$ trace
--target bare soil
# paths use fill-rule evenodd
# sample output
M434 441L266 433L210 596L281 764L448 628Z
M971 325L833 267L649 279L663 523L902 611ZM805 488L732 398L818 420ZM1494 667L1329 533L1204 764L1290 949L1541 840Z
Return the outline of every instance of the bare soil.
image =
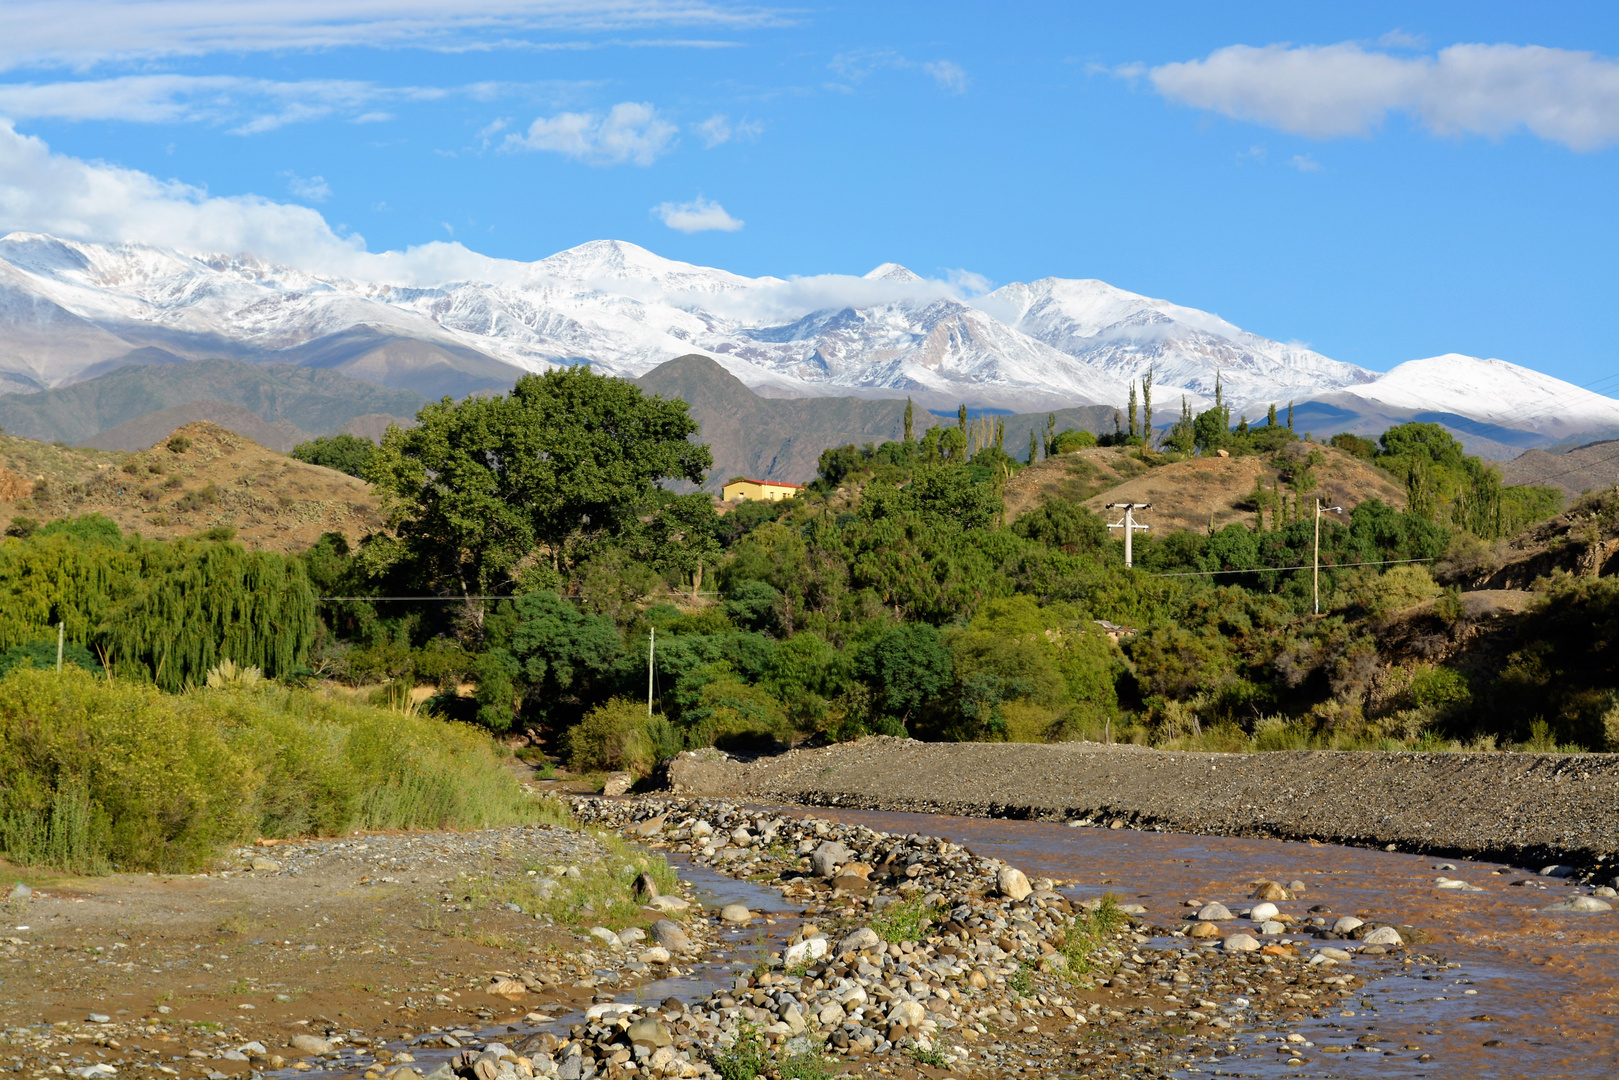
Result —
M710 751L683 755L672 764L668 778L676 790L807 804L992 817L1080 820L1096 825L1209 835L1248 836L1377 847L1455 857L1490 858L1536 868L1558 862L1611 879L1619 858L1619 754L1281 752L1249 755L1171 752L1096 744L931 743L878 737L816 749L802 749L744 764Z

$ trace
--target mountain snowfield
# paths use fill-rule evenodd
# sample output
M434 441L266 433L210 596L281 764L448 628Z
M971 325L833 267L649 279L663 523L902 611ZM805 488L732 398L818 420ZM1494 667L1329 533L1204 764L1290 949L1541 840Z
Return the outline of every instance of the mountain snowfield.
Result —
M487 260L488 278L430 284L351 280L272 264L248 255L196 254L132 244L95 244L15 232L0 240L0 389L27 392L89 378L119 364L221 357L330 367L370 381L437 394L503 387L521 372L586 361L613 374L637 376L678 355L704 352L763 396L911 396L927 409L952 410L956 404L1024 412L1087 404L1123 405L1131 382L1154 370L1155 420L1171 420L1183 394L1196 409L1211 401L1217 373L1235 412L1259 418L1270 403L1320 401L1345 414L1447 414L1555 439L1619 427L1619 402L1515 365L1453 355L1405 363L1384 375L1244 331L1215 315L1086 280L1047 279L1007 285L976 299L890 263L862 277L752 278L667 259L629 243L597 240L532 263Z

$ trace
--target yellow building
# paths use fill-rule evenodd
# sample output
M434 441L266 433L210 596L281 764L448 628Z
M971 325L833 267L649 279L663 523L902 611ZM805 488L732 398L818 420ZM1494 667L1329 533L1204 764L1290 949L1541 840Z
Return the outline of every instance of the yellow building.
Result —
M787 483L738 478L723 486L723 498L726 502L747 500L762 501L777 501L794 497L803 489L802 485Z

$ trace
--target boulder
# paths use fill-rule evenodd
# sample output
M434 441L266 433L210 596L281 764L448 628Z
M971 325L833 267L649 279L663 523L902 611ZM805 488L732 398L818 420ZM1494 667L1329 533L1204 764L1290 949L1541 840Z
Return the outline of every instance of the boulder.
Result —
M489 994L506 997L517 997L526 994L527 988L523 982L510 978L494 977L485 989Z
M602 794L608 797L615 797L625 795L634 784L635 780L634 776L628 772L613 772L608 774L604 782Z
M689 952L692 947L690 940L682 928L671 920L659 919L652 926L652 935L658 945L677 955Z
M646 906L658 911L669 912L682 912L688 910L691 906L689 902L678 897L662 895L652 897L647 903Z
M1543 911L1553 913L1567 912L1588 913L1604 912L1613 910L1613 906L1605 900L1590 896L1578 896L1554 903L1543 909Z
M1214 922L1199 921L1194 923L1187 933L1189 937L1199 940L1206 940L1218 937L1220 932L1218 927Z
M1332 928L1333 932L1340 934L1348 934L1364 925L1363 921L1352 916L1342 916L1334 922Z
M672 955L669 950L661 946L655 946L641 953L638 958L639 963L665 965L671 963Z
M1249 914L1249 919L1254 922L1261 923L1273 920L1279 912L1277 907L1274 903L1262 902L1255 905Z
M1015 901L1021 901L1028 897L1033 890L1025 874L1016 868L1008 866L1001 869L997 875L997 889L1001 894Z
M754 918L754 914L744 904L734 903L725 906L721 909L720 916L723 922L738 924L749 922Z
M821 878L830 879L835 876L836 870L839 865L852 861L853 855L842 843L829 840L819 845L811 855L812 865L815 873Z
M1361 940L1364 945L1368 945L1390 947L1403 946L1404 942L1397 930L1388 926L1384 926L1374 929L1362 936Z
M1266 880L1258 883L1257 887L1249 895L1249 899L1264 901L1284 901L1292 899L1288 889L1274 881Z
M1353 954L1344 949L1328 946L1316 950L1320 955L1328 959L1340 962L1345 962L1350 960Z
M1196 916L1198 920L1212 922L1233 920L1234 916L1223 904L1213 902L1205 905L1197 911Z
M638 1043L656 1047L670 1046L673 1040L669 1028L662 1021L652 1018L643 1018L630 1023L626 1033L632 1043Z
M300 1034L292 1037L287 1045L301 1054L322 1055L331 1053L333 1049L333 1044L324 1038L307 1034Z
M790 946L785 952L784 961L786 966L791 967L824 957L830 951L827 939L823 937L813 937Z
M840 956L878 947L882 944L882 939L874 930L868 927L862 927L850 933L839 943L836 954Z
M1234 952L1251 952L1259 950L1262 946L1258 940L1246 933L1236 933L1225 938L1222 944L1223 950Z
M918 1029L926 1017L926 1011L924 1006L916 1000L905 1000L897 1003L891 1008L887 1016L887 1021L890 1025L899 1024L914 1030Z

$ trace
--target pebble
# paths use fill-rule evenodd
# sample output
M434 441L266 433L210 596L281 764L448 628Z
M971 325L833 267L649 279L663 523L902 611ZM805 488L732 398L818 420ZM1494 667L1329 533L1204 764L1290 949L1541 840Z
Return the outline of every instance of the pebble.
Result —
M1280 913L1278 908L1274 903L1264 902L1255 905L1248 916L1251 921L1258 923L1264 923L1272 920Z
M1333 933L1347 935L1364 925L1364 921L1352 916L1343 916L1336 920L1332 926Z
M1196 916L1198 920L1209 922L1232 920L1234 917L1228 908L1217 902L1212 902L1205 905L1197 911Z
M1613 910L1613 905L1602 899L1592 896L1577 896L1551 904L1542 910L1549 913L1561 913L1565 912L1588 913L1605 912Z
M720 915L722 920L728 923L738 924L748 922L754 918L754 914L745 905L735 903L724 906L721 910Z
M1404 945L1404 940L1395 928L1387 926L1383 926L1372 930L1364 935L1361 939L1363 945L1372 946L1397 947Z

